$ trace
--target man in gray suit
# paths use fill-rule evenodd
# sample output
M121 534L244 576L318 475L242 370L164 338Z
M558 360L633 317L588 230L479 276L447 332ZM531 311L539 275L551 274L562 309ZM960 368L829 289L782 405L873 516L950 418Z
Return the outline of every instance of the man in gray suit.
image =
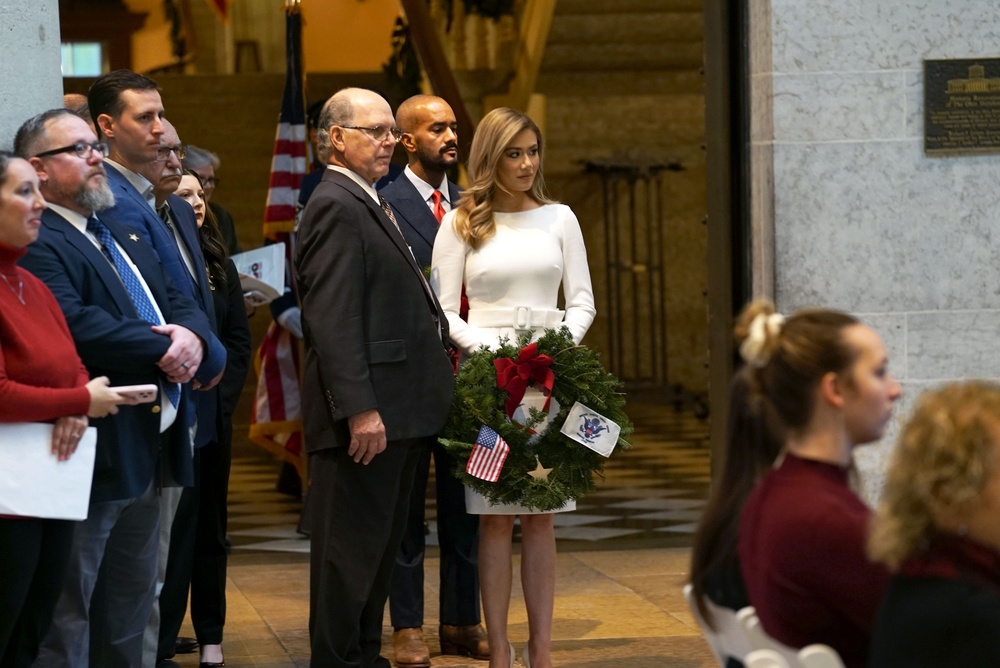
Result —
M425 499L432 453L436 472L437 523L440 551L439 636L442 653L468 655L481 660L489 659L488 636L481 625L477 558L478 516L466 514L463 484L451 473L456 461L437 441L431 441L420 457L410 503L409 517L393 573L389 600L396 668L425 668L430 666L430 653L423 636L424 608ZM445 214L457 205L460 190L448 180L446 172L458 164L457 121L453 110L443 98L418 94L404 101L397 110L396 121L403 134L400 141L407 153L408 164L402 175L381 190L381 194L391 205L402 232L421 267L430 266L434 239Z
M303 411L306 449L310 456L311 575L310 628L314 668L388 668L389 662L380 656L381 622L392 570L405 524L416 464L422 449L442 428L450 407L454 380L445 347L448 333L445 316L398 228L390 210L371 185L386 173L398 134L389 104L373 91L351 88L336 93L324 106L320 120L320 140L328 149L328 167L305 209L298 234L299 245L295 263L299 279L306 356L303 375Z

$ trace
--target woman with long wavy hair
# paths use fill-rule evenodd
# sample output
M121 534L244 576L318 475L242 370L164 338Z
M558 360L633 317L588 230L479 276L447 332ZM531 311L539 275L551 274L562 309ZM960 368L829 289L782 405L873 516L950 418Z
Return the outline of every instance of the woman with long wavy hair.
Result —
M547 198L542 175L542 135L537 125L525 113L509 108L496 108L483 118L473 139L468 166L470 185L464 192L458 207L444 217L433 248L431 281L449 321L451 340L467 355L485 346L494 348L504 337L512 341L525 331L539 337L547 328L568 327L577 344L583 339L596 314L585 245L578 220L570 209ZM466 510L480 515L479 568L484 614L491 647L490 668L512 667L515 656L506 632L512 582L512 534L515 516L520 518L522 536L521 573L530 637L522 655L525 664L539 668L551 667L551 633L554 603L556 546L552 511L543 513L521 506L495 504L466 487ZM463 283L469 302L468 323L459 316ZM561 286L566 309L557 308ZM576 509L572 502L554 512Z

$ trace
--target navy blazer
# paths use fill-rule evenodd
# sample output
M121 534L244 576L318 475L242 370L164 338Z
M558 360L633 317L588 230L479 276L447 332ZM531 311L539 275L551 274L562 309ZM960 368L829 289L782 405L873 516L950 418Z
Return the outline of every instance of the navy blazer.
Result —
M177 288L195 301L208 317L213 332L206 341L205 355L194 379L206 385L225 369L227 351L225 347L215 334L217 324L210 287L205 270L205 262L200 243L195 215L189 204L176 195L169 195L167 201L182 240L191 259L197 276L194 282L183 260L172 232L168 230L162 220L124 175L112 164L104 162L109 184L116 197L116 205L101 214L102 220L110 220L135 229L146 242L150 244L162 263L165 273ZM193 395L198 417L198 428L195 440L196 447L201 447L216 439L216 425L219 419L219 403L217 389L198 391Z
M379 191L390 204L400 228L418 263L423 268L430 266L432 258L433 243L438 230L439 224L427 203L410 180L404 173ZM457 207L460 191L458 187L449 181L449 201L453 209Z
M47 284L61 306L79 354L92 377L107 375L112 386L156 383L166 379L156 364L170 346L170 338L153 332L149 323L139 318L132 301L114 267L89 238L53 210L44 211L38 238L20 264ZM99 433L91 499L96 502L138 497L151 485L161 457L160 402L136 406L121 406L117 414L91 421ZM206 314L168 281L157 257L135 232L99 216L142 274L167 324L181 325L207 341L212 332ZM185 383L176 421L164 436L165 460L171 477L179 484L192 485L193 477L190 436L187 428L190 392Z

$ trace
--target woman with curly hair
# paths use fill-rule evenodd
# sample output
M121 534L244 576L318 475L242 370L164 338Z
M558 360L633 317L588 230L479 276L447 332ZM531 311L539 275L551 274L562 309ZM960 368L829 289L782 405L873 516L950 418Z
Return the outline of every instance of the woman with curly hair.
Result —
M740 350L750 365L753 389L774 412L786 430L783 456L774 469L766 474L747 499L739 528L739 561L750 600L768 634L793 648L820 642L834 647L848 667L865 666L873 618L890 579L887 569L866 559L865 547L870 511L849 486L854 447L880 439L902 390L888 370L888 356L878 333L848 314L828 309L803 309L784 319L769 301L757 301L748 306L740 318L749 333Z
M870 557L886 565L895 574L880 609L873 632L871 666L946 667L1000 665L1000 449L1000 386L993 383L974 381L948 385L925 393L902 433L890 464L885 493L873 521L868 544Z
M542 135L537 125L525 113L509 108L498 108L484 116L473 139L468 166L470 186L464 191L458 207L445 216L435 240L430 279L448 319L451 339L466 355L530 331L535 339L547 329L566 326L579 344L596 315L584 240L577 218L567 206L553 202L546 196L542 174ZM509 668L515 657L506 632L512 582L512 534L515 516L520 516L522 536L521 572L530 636L522 656L526 665L549 668L555 582L555 542L553 516L520 506L493 504L483 496L466 487L466 510L481 517L478 557L482 600L491 649L490 668ZM468 323L459 316L463 283L468 297ZM557 309L560 284L566 310ZM573 510L576 505L571 502L558 511Z

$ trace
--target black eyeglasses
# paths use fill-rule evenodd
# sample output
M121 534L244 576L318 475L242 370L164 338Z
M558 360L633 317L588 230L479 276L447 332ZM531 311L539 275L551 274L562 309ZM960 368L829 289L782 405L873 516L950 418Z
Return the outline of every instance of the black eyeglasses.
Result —
M158 161L167 161L171 152L175 154L179 160L183 160L186 155L186 150L184 146L180 144L172 146L161 146L157 148L156 157Z
M98 151L104 157L109 156L109 146L105 141L89 142L79 141L71 145L41 152L34 156L40 158L68 152L74 152L80 159L88 159L91 155L93 151Z
M399 128L380 126L369 127L357 126L339 126L346 129L362 130L376 141L381 142L385 141L390 133L398 142L403 133Z

